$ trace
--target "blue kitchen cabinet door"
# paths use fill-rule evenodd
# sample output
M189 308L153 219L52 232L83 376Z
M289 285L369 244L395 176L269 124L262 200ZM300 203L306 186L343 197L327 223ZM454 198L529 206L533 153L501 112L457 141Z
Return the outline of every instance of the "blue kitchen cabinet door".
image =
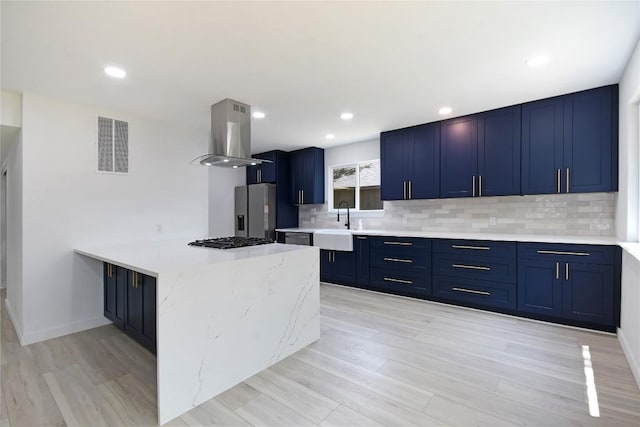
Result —
M615 190L611 184L617 179L612 178L613 172L617 176L617 158L613 160L612 121L612 86L572 94L564 97L564 177L562 184L562 192L603 192Z
M409 163L409 159L413 156L413 131L410 129L402 129L393 131L382 132L380 137L381 145L381 200L404 200L406 197L407 168Z
M291 152L291 200L294 205L309 204L323 204L325 200L324 173L324 150L316 147L311 147Z
M440 122L413 127L413 150L407 150L407 166L406 168L409 173L408 180L410 182L409 191L409 199L429 199L438 198L440 194Z
M441 154L440 169L440 198L471 197L475 195L474 183L477 185L478 165L478 152L477 148L478 138L478 121L476 116L469 116L441 122L441 141L440 150Z
M356 283L356 253L352 251L348 252L344 251L320 250L320 272L321 280L326 282L349 285Z
M277 183L278 153L277 151L269 151L271 152L259 153L252 156L255 158L271 161L252 166L250 165L246 167L247 178L246 176L247 185L262 183Z
M521 188L522 194L547 194L558 193L562 191L563 143L563 98L553 98L524 104L522 108L522 163Z
M126 299L125 332L142 345L154 353L156 352L156 280L155 278L132 271L128 271L128 281L126 289Z
M519 259L518 264L517 299L518 301L517 307L519 311L537 314L560 317L563 311L562 300L562 285L560 268L557 262L550 260L537 260Z
M575 263L565 263L563 273L565 280L563 284L563 317L574 320L604 325L614 326L613 283L614 279L612 266L606 265Z
M356 283L361 287L365 287L369 286L370 278L370 243L368 236L354 236L354 251L356 255Z
M247 185L255 184L259 183L260 165L256 165L252 166L250 165L246 167L246 181Z
M479 114L478 139L478 184L477 196L484 196L520 195L521 137L521 106L515 106Z
M104 277L104 316L113 322L114 325L120 329L124 329L125 309L125 294L127 283L127 270L112 264L107 263L103 263Z

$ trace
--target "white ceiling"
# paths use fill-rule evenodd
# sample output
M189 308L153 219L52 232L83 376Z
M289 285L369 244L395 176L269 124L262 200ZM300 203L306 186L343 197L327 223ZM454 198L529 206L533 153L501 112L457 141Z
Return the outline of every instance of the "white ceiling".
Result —
M617 82L640 35L640 1L595 2L181 2L1 2L1 89L32 92L177 122L200 129L208 139L209 105L229 96L267 113L266 120L253 120L253 151L314 145L324 147L375 138L380 131L437 120L439 106L450 105L456 116ZM129 75L120 82L104 76L103 66L116 63L126 69ZM532 69L524 64L526 57L545 52L551 59L544 68ZM347 110L356 114L352 122L343 122L338 115ZM324 140L326 132L337 135L334 141Z

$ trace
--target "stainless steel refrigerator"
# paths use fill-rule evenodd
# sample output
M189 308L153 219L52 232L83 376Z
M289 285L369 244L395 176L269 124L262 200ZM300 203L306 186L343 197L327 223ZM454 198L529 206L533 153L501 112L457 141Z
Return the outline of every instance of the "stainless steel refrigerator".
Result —
M252 185L235 187L235 236L242 237L253 237L266 238L275 240L276 213L276 184L254 184Z

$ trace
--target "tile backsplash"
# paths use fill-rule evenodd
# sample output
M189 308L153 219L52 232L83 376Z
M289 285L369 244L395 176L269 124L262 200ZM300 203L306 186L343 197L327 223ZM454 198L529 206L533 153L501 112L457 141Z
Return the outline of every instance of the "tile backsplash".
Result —
M615 209L617 193L584 193L580 194L565 194L446 199L399 201L384 201L384 213L376 217L360 217L356 212L352 217L352 228L357 228L360 219L364 229L378 230L382 229L416 231L442 231L537 234L555 234L597 236L615 236ZM327 204L301 206L299 210L299 226L317 228L337 228L336 216L327 212Z

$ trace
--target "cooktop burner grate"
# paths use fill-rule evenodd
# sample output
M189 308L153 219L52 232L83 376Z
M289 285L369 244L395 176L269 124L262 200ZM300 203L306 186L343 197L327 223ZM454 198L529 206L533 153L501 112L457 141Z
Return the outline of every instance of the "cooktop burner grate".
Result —
M197 240L189 243L188 245L219 249L229 249L260 245L273 243L273 241L264 238L248 237L225 237L221 238L217 238Z

